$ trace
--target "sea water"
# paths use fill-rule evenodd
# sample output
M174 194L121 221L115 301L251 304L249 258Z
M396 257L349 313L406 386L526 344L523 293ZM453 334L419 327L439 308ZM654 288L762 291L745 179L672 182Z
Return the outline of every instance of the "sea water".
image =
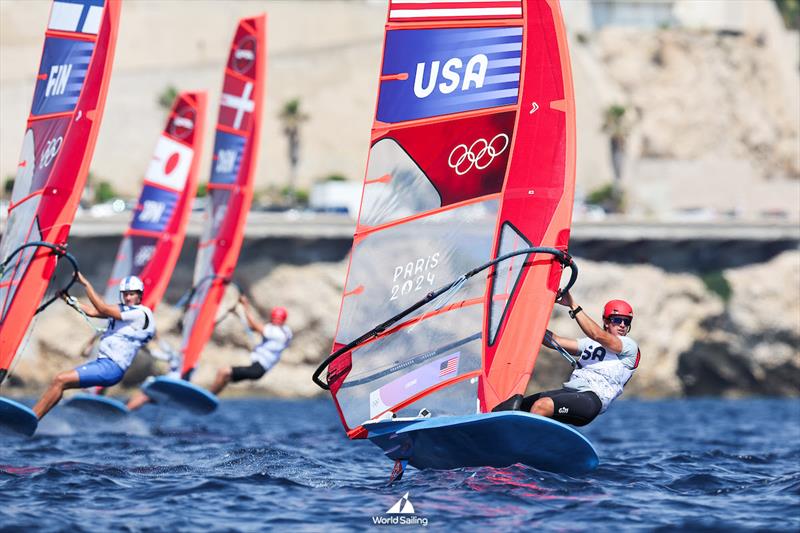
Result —
M473 468L448 471L418 471L410 467L401 481L386 486L392 465L371 442L346 440L331 401L225 400L213 415L200 416L150 406L120 422L102 422L59 407L46 418L33 439L0 437L0 531L281 531L424 530L476 531L743 530L796 531L800 529L800 399L621 401L582 431L596 446L602 463L594 472L574 477L549 473L518 465L503 469ZM387 513L400 502L404 514Z

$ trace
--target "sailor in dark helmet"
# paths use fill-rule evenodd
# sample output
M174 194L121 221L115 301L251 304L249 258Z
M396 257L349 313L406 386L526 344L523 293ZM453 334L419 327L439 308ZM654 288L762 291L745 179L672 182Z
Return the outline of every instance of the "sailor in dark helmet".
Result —
M586 337L575 339L549 334L554 341L577 359L577 366L562 389L541 392L524 398L518 394L496 406L492 411L513 410L523 410L577 426L586 425L608 409L613 400L623 393L623 388L632 376L639 363L640 353L637 343L628 336L633 318L633 308L624 300L610 300L604 307L602 328L575 303L570 294L566 292L558 303L570 308L570 316L575 319ZM545 342L545 346L554 347Z
M209 390L214 394L218 394L226 387L229 382L236 382L244 380L257 380L264 376L279 360L283 351L287 348L293 338L293 333L286 323L288 312L284 307L274 307L271 312L269 323L265 324L259 320L255 314L247 297L242 294L239 300L243 308L248 326L252 331L261 335L262 340L251 352L251 366L225 367L219 369L214 382Z
M107 327L99 342L97 359L71 370L64 371L56 375L50 386L32 409L40 420L62 399L63 390L98 386L109 387L120 382L139 350L152 339L155 333L155 325L152 311L141 304L144 288L142 281L137 276L130 276L123 279L119 284L120 304L106 303L82 274L78 273L77 281L84 286L90 304L77 303L87 316L108 319ZM67 295L62 296L66 299L71 297Z

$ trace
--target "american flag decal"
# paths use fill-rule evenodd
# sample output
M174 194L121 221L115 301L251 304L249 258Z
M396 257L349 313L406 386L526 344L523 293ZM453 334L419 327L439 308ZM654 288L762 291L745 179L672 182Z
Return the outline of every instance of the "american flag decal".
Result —
M522 0L391 0L389 14L389 21L426 21L447 19L456 20L522 18Z
M444 361L440 364L439 374L440 378L450 374L456 373L458 364L458 356L456 355Z

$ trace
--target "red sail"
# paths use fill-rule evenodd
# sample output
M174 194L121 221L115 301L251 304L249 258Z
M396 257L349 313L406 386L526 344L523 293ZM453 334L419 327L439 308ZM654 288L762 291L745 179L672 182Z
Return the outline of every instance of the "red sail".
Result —
M206 113L206 92L185 92L177 96L146 172L143 187L130 225L123 237L106 289L105 299L111 303L119 298L118 284L124 277L135 275L142 279L145 288L142 304L152 309L161 301L178 259L184 240L188 219L196 192Z
M488 261L527 247L567 248L574 190L575 114L566 36L557 0L517 0L444 3L390 0L377 107L362 201L333 350L340 349L411 306L429 293ZM362 423L390 412L398 416L415 416L424 408L435 416L483 413L514 393L523 392L531 374L560 280L561 264L550 255L521 255L500 262L496 267L471 278L330 362L327 381L349 436L364 437Z
M5 376L44 294L57 261L50 249L30 247L18 251L27 242L42 241L61 246L66 245L68 234L83 190L102 117L114 53L121 4L116 0L76 0L68 3L56 1L52 4L32 105L9 209L9 217L0 246L0 259L9 261L0 280L0 381Z
M211 175L208 186L208 206L205 216L205 226L200 242L195 268L192 291L183 323L183 375L192 371L213 331L215 317L219 304L236 265L243 240L246 218L251 204L256 163L257 159L266 67L266 43L265 36L266 14L255 17L242 19L236 31L226 66L216 132Z

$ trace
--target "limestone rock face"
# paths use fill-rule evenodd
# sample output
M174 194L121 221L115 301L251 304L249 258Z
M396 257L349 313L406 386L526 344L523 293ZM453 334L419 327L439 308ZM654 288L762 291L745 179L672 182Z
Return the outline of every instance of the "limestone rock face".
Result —
M641 155L645 157L691 160L716 157L751 161L763 177L782 176L800 178L800 161L798 151L797 95L788 93L780 71L779 62L764 43L764 36L679 29L648 31L618 28L607 28L594 35L593 50L608 75L620 87L626 101L616 103L630 105L639 113L635 130L642 140Z
M727 270L723 273L731 288L731 297L723 314L709 316L702 325L704 334L697 337L695 344L681 362L678 374L684 384L685 392L692 394L721 394L735 396L752 394L797 396L800 391L800 299L800 252L785 252L768 263Z
M699 278L688 274L672 274L651 266L624 266L577 259L581 273L577 284L573 291L573 297L596 322L601 323L602 308L606 301L613 299L624 299L634 306L634 320L630 336L639 344L642 355L640 366L626 389L626 394L649 397L677 396L683 394L683 386L677 374L680 359L691 347L701 332L701 324L706 317L723 312L722 299L708 292ZM569 318L564 307L557 306L551 330L562 336L584 337L576 322ZM561 370L558 380L554 381L553 377L537 376L535 384L529 390L537 386L558 388L571 371L568 364L550 350L543 350L539 361L557 358Z

